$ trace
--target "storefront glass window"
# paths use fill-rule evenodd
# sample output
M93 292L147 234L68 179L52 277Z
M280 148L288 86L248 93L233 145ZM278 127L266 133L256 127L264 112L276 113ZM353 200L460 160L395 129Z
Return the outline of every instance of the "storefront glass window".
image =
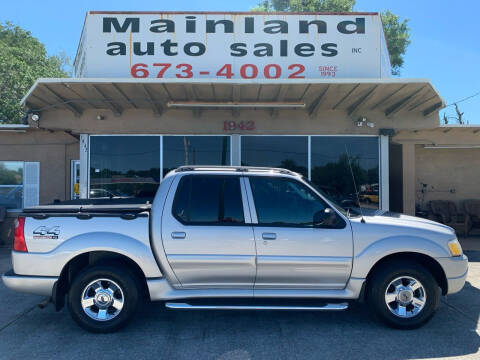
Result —
M357 204L348 158L350 158L352 168L360 198L361 207L379 208L379 150L378 137L328 136L311 136L311 181L320 188L337 202L345 207Z
M112 198L127 197L150 198L154 196L160 182L160 136L91 136L90 141L90 198Z
M230 136L163 136L163 174L165 175L170 171L182 165L230 165Z
M241 136L241 164L245 166L259 166L287 168L310 178L312 182L338 203L346 207L353 207L357 205L353 183L347 156L348 152L360 197L361 207L379 208L379 137L343 136L310 136L310 170L308 149L309 136ZM153 197L160 181L160 164L163 164L163 175L182 165L231 165L231 136L180 136L168 135L162 136L90 136L90 198L143 197ZM0 182L0 196L13 190L12 195L19 192L20 198L17 202L21 205L21 169L19 184ZM16 172L10 168L0 168L0 174Z
M241 141L241 164L245 166L277 167L284 168L300 173L307 177L308 173L308 136L242 136Z
M17 210L22 209L23 205L23 162L0 161L0 207L4 207L7 209Z

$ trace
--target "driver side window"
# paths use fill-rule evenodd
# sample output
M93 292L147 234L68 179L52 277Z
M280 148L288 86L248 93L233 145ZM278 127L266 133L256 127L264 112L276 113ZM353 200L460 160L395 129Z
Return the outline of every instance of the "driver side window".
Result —
M249 178L253 196L259 225L268 226L314 227L336 228L345 226L344 222L338 215L328 218L328 213L325 212L329 205L309 188L300 182L292 179L276 177L253 176ZM339 226L341 222L343 222L343 226Z

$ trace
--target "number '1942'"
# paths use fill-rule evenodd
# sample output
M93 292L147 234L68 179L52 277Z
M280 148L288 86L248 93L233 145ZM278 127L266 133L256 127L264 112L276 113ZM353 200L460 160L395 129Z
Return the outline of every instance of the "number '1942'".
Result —
M255 122L253 121L235 121L231 120L233 121L224 121L224 126L223 130L226 131L233 131L237 130L246 131L251 131L255 129Z

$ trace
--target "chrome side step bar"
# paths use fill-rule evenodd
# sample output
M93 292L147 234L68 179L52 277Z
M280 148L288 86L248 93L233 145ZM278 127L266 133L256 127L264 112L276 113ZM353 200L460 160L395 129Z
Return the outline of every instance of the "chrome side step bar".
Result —
M337 311L346 310L348 307L348 303L334 303L317 306L279 305L209 305L200 305L186 303L170 302L166 302L165 307L170 309L191 310L283 310L306 311Z

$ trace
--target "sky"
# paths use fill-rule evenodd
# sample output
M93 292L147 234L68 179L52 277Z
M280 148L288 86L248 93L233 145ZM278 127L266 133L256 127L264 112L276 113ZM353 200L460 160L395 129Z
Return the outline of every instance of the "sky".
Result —
M457 102L465 120L472 124L480 124L480 46L478 26L480 9L480 0L357 0L355 11L376 11L389 10L404 19L408 18L412 42L406 51L405 62L400 78L428 78L444 99L447 105ZM0 22L9 21L31 31L33 35L46 45L48 53L52 55L64 51L73 61L76 51L86 11L98 10L215 11L246 11L257 4L259 0L180 0L170 1L136 0L94 0L69 1L61 0L18 0L12 1L0 0ZM444 111L449 118L455 116L455 106L447 106ZM462 102L459 101L475 94L479 94ZM451 124L456 119L450 118Z

